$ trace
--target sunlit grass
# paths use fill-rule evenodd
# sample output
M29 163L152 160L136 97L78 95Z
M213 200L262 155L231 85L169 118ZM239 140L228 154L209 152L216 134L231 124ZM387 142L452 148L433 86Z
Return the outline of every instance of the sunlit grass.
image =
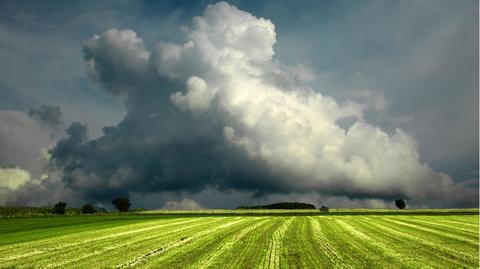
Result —
M14 218L0 219L0 268L218 268L442 268L478 268L479 243L479 222L478 209L444 210L425 210L425 215L414 213L410 215L405 211L398 215L370 214L374 212L389 212L393 211L343 209L338 212L357 213L367 212L359 215L337 215L332 212L321 214L317 211L301 210L302 215L291 215L292 211L282 210L254 210L258 213L250 216L251 210L151 211L140 214Z

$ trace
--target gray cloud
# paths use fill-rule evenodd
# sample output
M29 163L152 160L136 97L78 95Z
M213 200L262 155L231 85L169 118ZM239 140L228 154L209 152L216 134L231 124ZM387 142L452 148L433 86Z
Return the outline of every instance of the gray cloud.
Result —
M57 140L60 136L58 128L58 125L52 126L51 123L57 123L61 122L60 118L61 112L59 108L53 108L54 112L51 116L49 112L51 107L45 106L43 109L33 110L32 117L25 112L8 110L0 110L0 153L0 197L0 205L24 205L39 206L51 202L61 197L68 197L71 191L63 189L63 184L58 172L51 169L50 160L50 156L48 150L55 145Z
M274 26L269 20L257 18L223 2L208 7L202 17L195 17L191 26L186 31L186 42L182 44L159 43L153 53L147 50L141 38L131 30L111 29L87 41L84 45L84 56L89 76L100 84L109 94L126 96L127 115L118 126L104 128L105 136L86 142L86 128L76 123L67 130L68 137L60 141L52 151L52 160L63 172L66 186L91 198L100 200L131 193L166 192L197 193L207 189L248 191L257 196L295 192L315 192L330 196L342 196L354 199L391 199L397 197L411 198L418 204L438 202L448 197L444 204L455 205L463 197L475 204L475 193L456 185L448 175L436 172L420 161L416 142L407 134L399 129L389 134L363 120L365 108L370 106L378 112L384 111L387 104L383 95L375 95L372 105L351 102L339 103L334 99L317 93L302 82L312 76L298 76L299 71L272 60L276 38ZM348 129L343 129L335 123L344 117L353 117L358 120ZM361 92L355 96L372 100L371 93ZM303 69L300 74L312 74ZM289 81L284 86L277 81Z
M0 155L0 167L14 167L18 166L29 171L38 173L41 169L41 165L39 161L42 157L42 152L46 150L53 141L51 139L51 131L47 128L43 126L33 119L26 113L18 111L0 110L0 120L1 124L0 131Z
M0 81L0 92L2 97L0 100L0 108L3 110L18 110L25 111L32 107L36 106L37 104L36 100L23 92L16 90L12 87Z
M63 114L59 106L55 106L43 105L35 109L30 109L29 114L31 117L37 120L41 123L53 128L61 128L64 124L62 116Z
M74 121L88 122L90 135L97 136L101 133L101 128L105 125L118 123L124 114L121 102L96 89L95 85L87 79L82 61L81 42L94 31L102 31L107 28L119 24L127 17L117 11L111 10L109 3L99 4L92 1L69 5L65 5L60 1L40 4L35 2L25 1L0 3L0 67L0 84L8 85L8 88L0 86L0 109L20 110L27 111L31 108L44 104L61 106L65 123L69 124Z

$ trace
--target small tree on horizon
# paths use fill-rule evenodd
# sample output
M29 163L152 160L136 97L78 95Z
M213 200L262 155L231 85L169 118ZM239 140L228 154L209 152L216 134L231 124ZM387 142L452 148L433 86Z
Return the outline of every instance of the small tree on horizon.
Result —
M398 208L402 210L403 209L406 207L406 203L405 200L401 199L397 199L396 201L395 199L395 204L397 207Z
M59 201L59 202L55 204L53 208L53 212L54 214L58 214L62 215L65 214L65 209L67 204L65 202Z
M128 212L131 205L128 198L123 197L119 197L112 200L112 204L121 212Z
M323 213L325 213L329 211L329 207L325 206L321 206L320 211Z
M95 207L88 203L89 204L85 204L82 208L82 210L81 208L83 214L91 214L96 213L96 211Z

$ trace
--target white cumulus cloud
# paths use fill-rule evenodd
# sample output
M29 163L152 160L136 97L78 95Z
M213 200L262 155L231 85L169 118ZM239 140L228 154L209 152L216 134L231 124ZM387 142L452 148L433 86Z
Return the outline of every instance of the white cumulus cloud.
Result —
M171 50L159 50L160 59L169 58L168 62L158 61L158 71L166 70L165 65L180 67L193 60L192 66L201 66L197 74L186 79L186 92L177 92L172 95L172 102L182 109L187 109L196 114L201 111L207 116L224 125L225 139L235 147L246 152L252 160L261 160L266 162L273 173L278 175L279 180L288 181L295 188L340 193L344 192L358 195L385 196L394 195L419 198L429 195L441 197L453 192L462 193L448 175L435 172L426 164L420 162L417 143L400 128L389 134L362 120L362 108L354 103L341 104L332 98L319 93L322 89L315 90L292 86L285 88L266 79L264 75L281 66L272 63L276 35L273 24L267 20L253 16L222 2L207 8L203 17L195 17L192 27L187 30L187 43L177 46L170 44L169 48L176 48L175 57L161 56L171 54ZM353 115L359 119L347 131L336 124L337 120ZM182 78L191 74L179 75L184 69L179 68L175 77ZM286 76L299 76L291 71Z

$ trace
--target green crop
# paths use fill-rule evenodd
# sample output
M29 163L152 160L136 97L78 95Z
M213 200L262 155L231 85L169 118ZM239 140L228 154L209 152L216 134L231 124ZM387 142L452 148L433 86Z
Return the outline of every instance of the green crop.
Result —
M263 210L253 215L247 212L215 211L192 214L188 212L149 212L154 214L133 214L6 218L0 220L0 268L465 268L479 268L479 223L478 210L462 215L455 211L442 211L436 216L434 209L422 214L383 214L370 214L366 211L344 210L334 214L319 214L313 211L302 211L300 215L286 211L273 211Z

